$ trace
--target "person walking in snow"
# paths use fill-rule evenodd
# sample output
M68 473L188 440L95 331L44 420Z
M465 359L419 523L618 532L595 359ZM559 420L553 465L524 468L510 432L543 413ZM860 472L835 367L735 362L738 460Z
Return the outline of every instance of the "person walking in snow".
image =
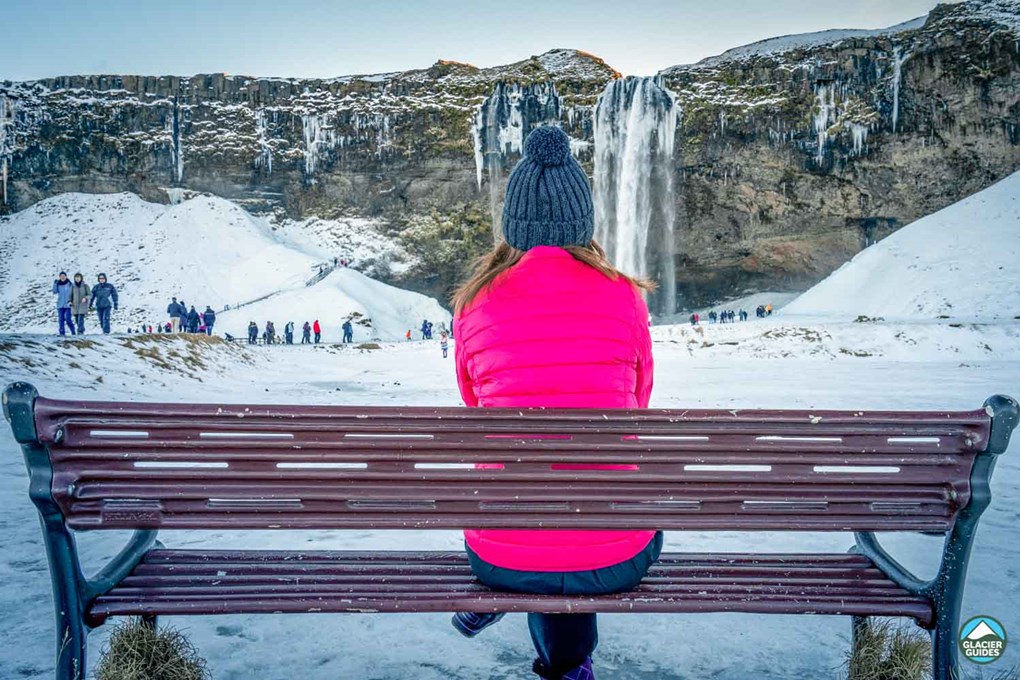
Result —
M409 328L406 333L405 337L407 341L411 341L412 339L412 332Z
M428 333L429 323L427 319L423 321L421 326L422 340L428 339Z
M185 311L174 296L167 308L167 314L169 315L171 332L178 332L180 325L180 321Z
M311 325L306 320L303 325L302 332L302 337L301 344L311 344L310 334L311 336Z
M72 282L68 280L66 272L60 272L57 279L53 283L52 291L57 297L57 305L59 329L59 335L63 336L66 334L65 330L65 326L70 329L71 335L75 335L76 329L72 317Z
M186 327L187 332L192 333L197 333L200 319L200 317L194 306L191 306L187 314Z
M90 286L83 281L83 276L80 272L73 275L72 290L71 310L76 329L77 335L83 335L85 331L85 318L89 310L90 300Z
M272 321L267 321L265 328L265 341L267 345L275 344L275 327Z
M119 301L117 290L112 284L108 283L105 273L100 273L97 278L97 283L91 290L90 306L95 308L103 334L111 334L111 318L112 310L118 309Z
M289 345L293 345L294 327L294 322L290 321L285 324L285 343Z
M258 334L258 326L254 321L250 321L248 328L248 344L253 345L257 344Z
M448 349L449 345L448 340L448 336L447 332L443 331L440 334L440 346L442 353L443 359L447 358L448 354Z
M206 333L208 336L212 336L213 332L213 328L216 320L216 313L211 307L207 305L206 309L202 314L202 320L204 324Z
M633 279L616 270L593 239L594 214L587 176L570 152L568 136L556 126L533 129L524 144L524 155L508 179L502 222L504 239L480 263L454 296L457 342L455 349L456 378L467 407L647 408L653 384L652 347L643 292L652 288L649 282ZM495 590L541 594L603 595L633 590L660 555L663 533L651 530L606 531L490 530L465 530L465 546L471 570L482 583ZM542 679L592 680L592 654L598 641L596 614L527 614L537 656L533 669ZM455 629L470 637L501 619L502 613L458 613L453 618ZM606 465L592 464L583 467L613 475ZM591 340L579 346L578 336ZM521 326L533 331L522 336ZM510 337L523 339L507 344Z
M321 328L319 320L316 319L313 324L314 340L314 344L319 344L321 337Z
M344 322L342 326L343 334L343 343L349 343L353 342L353 325L349 319Z

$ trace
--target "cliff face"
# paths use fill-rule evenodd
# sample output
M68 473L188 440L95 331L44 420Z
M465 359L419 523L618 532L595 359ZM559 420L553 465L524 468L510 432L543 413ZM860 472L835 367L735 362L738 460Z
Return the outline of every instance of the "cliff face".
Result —
M5 145L0 148L9 165L7 206L15 211L61 191L132 191L152 200L167 200L167 187L211 192L256 208L283 208L292 215L352 212L377 216L395 210L418 210L478 199L472 130L475 111L499 83L550 83L562 100L590 107L606 81L618 75L598 58L573 51L559 50L514 64L485 70L453 62L440 62L425 70L324 80L262 79L220 74L189 77L71 76L32 82L0 84L0 98L6 108Z
M838 32L765 41L693 65L669 69L660 74L684 106L676 153L678 290L681 298L708 300L749 289L799 289L815 283L861 249L895 229L973 193L1020 167L1020 2L997 2L938 6L923 22L912 22L885 32Z
M519 156L523 138L534 125L558 121L571 136L578 159L593 173L593 106L608 81L620 76L598 58L571 50L556 50L509 66L486 69L445 61L425 70L321 80L263 79L219 74L190 77L72 76L25 83L0 83L0 170L7 169L5 210L17 210L62 191L131 191L151 200L169 201L180 191L206 191L231 199L254 211L284 212L291 217L355 215L382 218L423 264L401 275L400 284L439 295L464 273L469 258L487 246L508 171ZM855 31L791 37L740 48L698 64L667 69L659 75L681 106L674 153L675 259L680 306L701 304L749 290L802 288L816 282L871 241L990 184L1020 166L1020 0L995 0L940 6L926 20L880 32Z

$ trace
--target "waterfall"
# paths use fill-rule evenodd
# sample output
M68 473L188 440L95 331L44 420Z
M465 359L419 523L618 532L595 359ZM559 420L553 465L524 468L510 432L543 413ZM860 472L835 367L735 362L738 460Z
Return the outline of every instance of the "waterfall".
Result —
M171 124L172 140L173 144L174 168L175 179L178 184L182 181L183 173L183 149L179 101L177 97L174 98L173 114Z
M490 207L494 234L498 236L501 232L501 208L504 186L504 175L512 158L522 153L524 139L531 129L542 124L560 121L561 101L553 83L541 83L522 86L518 84L498 82L490 95L476 110L472 128L476 167L476 178L478 189L482 189L484 170L487 175Z
M8 101L5 94L0 94L0 188L2 188L2 195L0 198L3 205L8 203L7 193L8 173L8 156L12 154L7 145L8 129Z
M673 150L679 111L675 96L654 77L629 77L608 83L596 106L594 126L595 154L594 190L596 238L605 248L608 256L616 266L627 274L655 279L659 285L652 305L660 314L673 314L676 308L674 249Z
M899 95L902 72L902 65L906 62L910 55L902 55L900 47L895 47L893 55L893 60L892 95L893 99L892 112L892 132L897 132L899 113Z

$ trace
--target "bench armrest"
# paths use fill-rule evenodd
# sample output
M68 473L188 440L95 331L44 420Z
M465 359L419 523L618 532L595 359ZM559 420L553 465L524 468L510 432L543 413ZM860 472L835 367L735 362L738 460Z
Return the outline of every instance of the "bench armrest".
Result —
M112 589L124 579L138 564L147 552L155 546L162 547L156 539L158 530L136 530L129 541L115 557L95 575L86 581L85 601L89 602Z
M866 556L896 584L915 595L928 595L933 582L920 579L897 561L881 546L874 532L854 532L856 544L850 551Z

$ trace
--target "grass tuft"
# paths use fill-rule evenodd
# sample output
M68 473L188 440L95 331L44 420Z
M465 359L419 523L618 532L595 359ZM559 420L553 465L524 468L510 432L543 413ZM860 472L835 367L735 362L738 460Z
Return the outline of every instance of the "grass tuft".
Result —
M925 680L930 677L931 670L929 638L925 633L911 626L882 619L873 619L858 637L857 646L848 653L844 666L846 670L845 680Z
M206 667L206 662L183 634L175 629L166 627L157 628L137 620L131 620L118 625L101 652L101 658L95 674L96 680L208 680L212 677Z

